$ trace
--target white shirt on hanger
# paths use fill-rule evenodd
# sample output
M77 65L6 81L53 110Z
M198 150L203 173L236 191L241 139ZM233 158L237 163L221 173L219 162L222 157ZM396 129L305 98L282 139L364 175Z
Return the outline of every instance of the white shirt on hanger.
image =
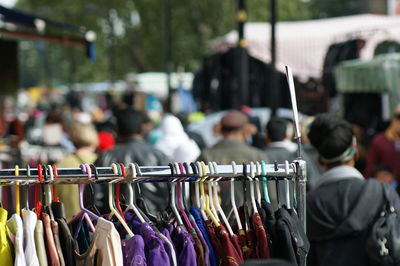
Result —
M9 228L10 232L10 238L14 245L15 255L14 265L17 266L24 266L27 264L26 263L23 246L24 234L23 223L21 217L17 214L13 214L11 218L7 221L7 227Z
M34 236L34 232L37 220L37 216L36 215L33 211L24 209L21 211L22 215L23 222L24 228L24 252L27 265L28 266L39 266L39 261L37 256Z

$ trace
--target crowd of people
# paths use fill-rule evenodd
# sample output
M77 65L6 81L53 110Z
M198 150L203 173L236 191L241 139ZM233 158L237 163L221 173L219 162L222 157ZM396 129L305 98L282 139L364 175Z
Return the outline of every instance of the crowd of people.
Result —
M127 164L134 162L142 166L152 166L167 165L171 162L214 161L220 164L240 163L253 161L278 162L291 161L297 158L299 152L297 143L293 142L293 124L284 118L272 117L263 130L259 129L249 113L238 110L229 110L213 128L220 139L213 147L205 147L204 141L198 133L189 131L187 127L187 116L180 114L164 114L157 126L145 111L141 111L125 105L106 110L97 107L90 112L84 112L79 108L51 108L47 110L34 109L24 123L17 119L2 122L3 136L12 140L8 141L9 149L1 152L5 154L12 149L17 150L12 156L2 157L4 167L10 167L15 164L56 163L59 168L77 167L82 163L94 164L98 166L109 166L115 162ZM301 153L307 164L308 179L307 208L307 232L311 245L308 261L310 265L368 265L365 246L370 228L379 213L384 202L382 186L383 182L397 191L400 172L400 107L394 113L389 125L385 131L376 135L367 150L364 169L356 169L356 162L359 157L357 140L351 125L337 116L330 114L323 114L302 121L303 143ZM141 192L146 199L146 207L153 211L165 209L167 203L163 194L166 190L164 183L147 183L142 185ZM57 192L60 199L66 206L66 217L70 220L80 209L78 199L78 187L73 185L60 185ZM30 146L40 145L44 150L61 149L61 153L54 157L49 154L35 156L26 161L22 150L18 150L22 142L28 142ZM85 191L85 197L94 197L94 203L100 211L108 208L104 185L94 185L94 191ZM223 197L228 197L229 187L221 186L221 206L225 208L224 203L229 202ZM400 211L400 202L397 194L391 193L396 209ZM235 192L237 202L243 201L243 194L239 190ZM121 187L122 194L127 193L127 185ZM271 198L278 196L272 192Z

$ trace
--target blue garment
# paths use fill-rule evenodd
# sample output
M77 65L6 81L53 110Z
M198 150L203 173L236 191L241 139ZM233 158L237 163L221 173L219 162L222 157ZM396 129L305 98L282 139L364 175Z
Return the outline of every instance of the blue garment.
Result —
M190 208L190 212L193 216L206 242L209 249L209 255L211 266L217 266L217 259L215 255L214 249L211 242L206 230L204 224L203 220L199 211L196 207L191 206Z

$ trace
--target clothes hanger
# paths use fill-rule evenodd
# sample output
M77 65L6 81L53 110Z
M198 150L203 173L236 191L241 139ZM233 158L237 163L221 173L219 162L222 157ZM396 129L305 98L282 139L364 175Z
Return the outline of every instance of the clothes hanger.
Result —
M243 229L241 221L236 204L235 199L235 194L234 179L232 178L230 182L231 188L231 202L236 222L237 225L239 230L241 230ZM232 163L232 171L234 176L236 176L237 175L236 164L233 160Z
M29 210L29 186L27 185L24 186L24 190L25 204L24 209ZM27 164L26 167L26 175L29 180L31 176L31 174L30 169L31 171L29 164Z
M214 191L213 179L211 178L208 179L210 180L208 183L208 195L210 200L209 205L210 205L210 209L212 212L217 221L220 222L220 220L216 209L214 203L214 196L213 189ZM209 162L208 165L209 171L210 169L210 175L214 176L214 170L212 162Z
M92 232L95 232L95 228L90 218L88 213L92 213L84 207L83 200L83 184L78 184L78 191L79 203L81 210L81 212L76 215L69 223L71 223L75 220L79 219L79 221L75 229L74 237L75 241L78 238L81 227L82 227L83 221L85 219L89 227ZM91 178L91 169L84 164L81 164L80 167L83 174L87 174L89 179Z
M213 188L214 195L214 199L215 205L217 208L218 212L220 215L228 231L230 236L231 236L234 234L232 229L225 214L222 209L219 202L219 199L216 184L217 186L217 182L215 180L214 182L214 190ZM214 171L214 173L218 175L218 166L216 162L213 162L212 164Z
M255 179L255 164L252 162L250 162L250 197L253 210L253 213L258 213L258 211L255 198L254 187L254 183L253 183Z
M156 216L151 213L146 203L146 201L143 195L141 190L140 183L138 182L136 182L137 194L138 195L136 199L136 205L139 209L141 212L143 217L150 223L155 223L159 222ZM136 163L134 163L134 165L136 169L137 175L138 177L142 176L141 169L140 171L140 166Z
M92 211L95 215L99 216L101 215L95 204L95 200L94 191L92 184L88 184L87 183L86 188L89 188L90 192L90 195L93 200L90 203L87 208L88 209L92 210ZM98 171L95 165L93 164L89 164L89 166L91 170L92 174L94 174L94 179L96 183L99 179L98 178Z
M15 213L19 215L20 215L20 182L16 182L15 191ZM19 165L15 165L14 169L15 171L15 177L19 177Z
M201 210L200 192L199 183L201 179L202 178L198 178L195 182L194 184L195 188L195 195L196 205L199 210ZM201 171L200 168L196 167L196 165L195 163L191 163L191 168L192 166L193 171L197 177L201 176L200 171ZM200 164L198 161L197 164Z
M182 220L179 214L176 204L176 184L173 179L171 183L170 196L170 206L176 219L178 223L178 225L184 225ZM175 175L174 166L171 162L170 164L171 174L172 178Z
M209 202L210 204L210 199L208 195L205 194L204 187L204 181L208 178L206 169L206 165L205 164L202 160L201 165L200 163L203 178L202 179L200 182L200 190L202 198L202 208L203 212L205 212L214 224L214 225L218 227L220 225L218 221L210 209Z
M267 177L266 178L267 173L266 169L266 165L265 161L262 160L261 162L262 176L263 192L265 201L268 203L270 203L270 199L269 197Z
M121 183L119 181L115 186L115 205L119 213L124 220L125 221L126 221L121 207L120 200L121 191L120 187ZM116 169L117 171L116 175L121 176L125 179L126 174L125 171L125 168L122 172L122 167L123 165L115 163L116 164L112 164L118 169ZM123 174L125 173L125 175ZM114 167L113 168L114 170Z
M178 181L177 186L177 205L180 213L184 220L186 224L186 228L189 230L192 230L193 228L189 219L184 209L182 201L181 186L182 183ZM174 164L176 171L176 173L182 175L184 170L182 163L180 166L179 164L175 162Z
M286 206L288 209L292 209L291 199L290 194L289 180L288 179L284 179L284 184L285 198ZM287 160L285 160L285 172L288 177L289 175L289 164Z
M44 210L50 217L50 219L54 221L54 216L51 208L52 194L51 188L51 184L46 183L45 186L45 201ZM44 165L43 166L44 177L45 181L49 181L49 179L51 183L54 179L54 177L52 169L48 169L48 167Z
M40 200L40 195L41 185L43 181L43 175L42 171L43 171L42 167L39 163L37 166L38 179L39 183L35 184L35 211L37 215L37 219L41 219L41 215L43 207L43 206Z
M59 202L60 201L58 197L57 198L57 193L56 184L52 184L52 201L57 202ZM58 173L57 168L55 164L51 165L48 165L50 171L51 169L53 176L54 179L58 178Z
M188 216L190 216L189 207L187 204L187 200L189 199L190 200L191 193L190 192L190 183L188 183L184 182L182 185L182 190L183 206L185 211L187 212ZM189 164L185 162L182 164L183 163L179 163L179 166L183 165L183 169L181 171L188 175L194 174L190 171L190 169ZM196 180L192 177L190 177L189 180L193 181ZM188 179L186 178L183 180L185 181Z
M113 195L113 181L112 181L108 183L108 199L109 207L111 212L109 218L110 218L114 215L120 222L122 226L123 226L127 233L129 238L133 237L134 235L132 231L127 224L123 218L118 212L115 208L113 202L114 204ZM118 175L118 169L116 164L114 162L111 166L114 173L115 174L117 173Z
M129 203L127 207L124 212L125 213L129 210L133 210L133 211L140 221L142 223L146 222L145 220L137 208L134 203L134 196L133 189L131 183L128 183L129 201ZM136 168L133 163L130 163L129 166L128 166L131 172L132 179L136 179L137 177L137 173Z
M256 200L260 207L261 205L261 194L260 183L260 179L256 177L254 185L255 183L256 199ZM257 160L256 164L256 168L257 170L256 174L259 178L261 175L261 166L259 162Z
M244 200L243 205L244 218L245 228L246 232L249 228L249 218L247 206L248 205L247 198L247 192L246 181L248 177L247 172L247 167L246 163L243 163L242 166L242 171L243 175L242 186Z
M99 219L100 217L88 209L84 206L83 198L84 188L84 184L78 184L78 190L79 206L81 210L78 214L73 217L68 223L69 224L70 224L79 219L80 220L77 226L79 229L82 224L83 218L87 219L88 224L91 228L92 229L94 228L93 224L90 218L88 220L87 217L90 217L95 220L95 221ZM81 170L84 175L87 174L89 180L92 176L92 168L87 164L81 164L80 167ZM83 216L86 214L84 218Z

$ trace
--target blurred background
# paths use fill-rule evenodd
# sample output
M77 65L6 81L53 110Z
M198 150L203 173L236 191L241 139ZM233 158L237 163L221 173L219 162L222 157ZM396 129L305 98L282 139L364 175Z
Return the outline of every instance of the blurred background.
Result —
M399 102L400 70L400 16L400 0L379 1L375 0L285 0L186 1L172 0L100 0L96 1L0 0L0 110L1 162L12 166L15 160L24 162L33 160L56 162L75 149L68 141L68 125L75 117L95 123L98 129L108 131L115 138L115 119L113 115L115 108L130 107L147 112L157 129L164 113L169 112L179 116L184 126L202 136L203 148L212 146L217 140L213 130L225 110L238 109L257 117L258 132L264 134L269 117L276 115L291 119L289 92L283 66L290 65L294 73L299 110L304 118L323 112L337 112L353 124L359 133L361 143L367 148L372 137L386 128L393 111ZM159 135L156 130L148 138L149 143L155 143Z

